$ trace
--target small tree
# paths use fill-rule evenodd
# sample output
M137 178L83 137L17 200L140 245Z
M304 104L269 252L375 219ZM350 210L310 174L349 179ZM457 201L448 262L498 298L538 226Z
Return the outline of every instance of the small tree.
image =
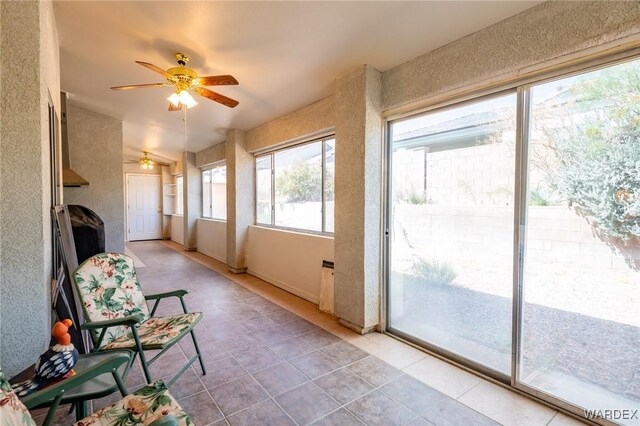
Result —
M279 196L284 198L289 202L306 202L321 201L322 193L322 170L320 164L308 162L301 162L294 165L279 174L276 178L276 192Z

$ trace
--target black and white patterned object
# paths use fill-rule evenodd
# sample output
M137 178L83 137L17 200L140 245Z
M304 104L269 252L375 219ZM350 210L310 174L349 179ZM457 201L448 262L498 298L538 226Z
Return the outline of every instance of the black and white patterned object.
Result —
M79 357L78 351L71 344L69 350L60 350L60 346L56 345L48 350L39 357L35 365L35 373L34 377L15 386L14 391L19 397L23 397L46 386L51 383L64 377L73 367L76 363Z

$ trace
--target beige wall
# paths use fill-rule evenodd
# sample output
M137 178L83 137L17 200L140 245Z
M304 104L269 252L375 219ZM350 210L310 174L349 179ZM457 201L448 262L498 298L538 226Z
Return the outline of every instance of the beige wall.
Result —
M197 250L202 253L224 263L227 263L227 239L227 225L226 221L199 218L197 222Z
M244 272L246 268L247 245L248 239L248 227L254 223L254 188L255 184L253 156L248 152L246 145L246 133L236 129L229 129L226 135L225 147L227 187L227 265L232 272Z
M224 142L203 150L196 153L196 167L202 168L217 162L224 160L226 156L226 148Z
M183 152L183 228L183 244L186 250L195 250L197 247L197 219L202 215L202 177L201 172L196 166L196 154L191 152Z
M322 260L334 261L334 241L332 237L299 233L256 226L249 226L248 271L249 273L314 303L319 303Z
M107 251L124 252L125 226L122 121L72 105L67 105L67 122L70 164L71 168L89 181L89 186L76 188L70 187L64 189L65 203L84 205L98 214L105 224L105 243Z
M170 218L171 240L179 244L184 244L184 223L182 215L171 215Z
M277 148L280 145L285 145L297 141L311 138L315 135L321 134L331 130L335 124L334 104L333 95L316 102L291 113L266 123L251 130L246 133L246 142L247 150L253 153L258 151Z
M0 2L0 97L0 326L0 366L10 377L34 362L49 342L51 257L49 137L48 104L50 97L59 114L59 71L58 40L52 6L50 2Z
M380 207L381 187L382 123L380 105L381 77L379 72L370 66L365 66L336 81L335 104L336 122L335 227L335 312L343 324L357 331L368 331L375 327L379 320L380 266L381 211Z

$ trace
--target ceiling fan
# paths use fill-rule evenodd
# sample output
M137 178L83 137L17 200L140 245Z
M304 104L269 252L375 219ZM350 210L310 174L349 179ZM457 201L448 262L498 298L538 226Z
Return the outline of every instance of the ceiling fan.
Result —
M176 90L167 100L169 100L169 111L177 111L181 110L183 106L190 108L198 104L189 93L190 89L196 94L219 103L228 107L233 108L240 102L208 89L202 86L238 85L238 81L232 75L221 75L200 77L196 72L191 69L186 67L190 60L188 55L180 52L175 54L177 60L178 66L167 69L166 71L159 67L150 63L139 61L134 61L137 63L164 76L167 81L160 83L141 84L110 87L114 90L123 90L158 87L175 86Z
M138 159L129 158L123 161L124 164L138 164L142 169L149 170L153 169L154 165L165 166L169 166L169 163L155 160L150 160L148 151L143 151L143 156Z

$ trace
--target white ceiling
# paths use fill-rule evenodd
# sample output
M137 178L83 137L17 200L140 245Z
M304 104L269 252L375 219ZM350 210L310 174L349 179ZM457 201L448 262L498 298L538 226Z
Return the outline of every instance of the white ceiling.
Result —
M168 87L115 92L110 86L164 81L162 77L136 64L134 60L150 62L165 69L176 65L174 55L177 51L188 53L193 61L188 65L201 75L233 74L241 85L211 88L240 101L235 110L196 96L199 105L188 112L188 150L197 151L223 141L226 128L248 130L331 94L334 79L365 63L383 71L536 5L539 1L402 2L398 1L376 2L207 2L185 1L94 2L56 1L54 5L60 41L62 90L69 92L73 104L124 120L125 155L134 157L143 149L167 159L177 159L184 146L182 113L168 112L166 98L173 91Z

